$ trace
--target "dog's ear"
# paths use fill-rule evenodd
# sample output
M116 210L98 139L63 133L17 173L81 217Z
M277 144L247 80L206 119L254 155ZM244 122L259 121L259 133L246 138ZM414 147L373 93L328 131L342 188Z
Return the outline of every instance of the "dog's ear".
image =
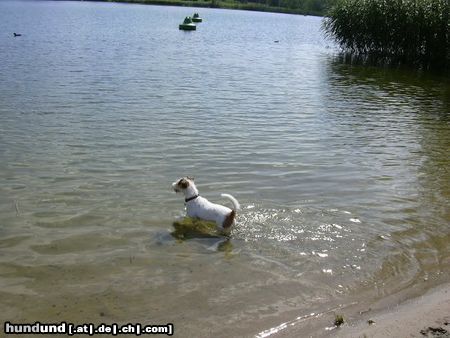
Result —
M191 177L187 176L188 179L192 181L194 181L194 177Z
M179 184L180 188L185 189L187 189L189 185L189 183L186 179L182 178L178 183L178 186Z

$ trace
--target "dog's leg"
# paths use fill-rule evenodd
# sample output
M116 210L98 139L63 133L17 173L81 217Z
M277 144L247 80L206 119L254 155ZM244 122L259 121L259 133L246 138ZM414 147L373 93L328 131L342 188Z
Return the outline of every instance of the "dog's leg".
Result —
M236 215L236 211L234 210L232 210L225 218L223 223L222 226L225 231L229 230L233 224Z

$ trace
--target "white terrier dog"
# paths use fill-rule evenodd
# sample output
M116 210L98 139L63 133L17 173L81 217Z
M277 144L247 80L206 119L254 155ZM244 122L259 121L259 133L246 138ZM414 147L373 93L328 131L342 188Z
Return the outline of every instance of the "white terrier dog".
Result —
M232 203L234 208L233 210L227 207L217 204L209 202L206 198L201 197L194 183L194 179L189 177L179 179L172 184L172 186L175 191L184 193L187 212L187 216L194 218L197 218L208 221L214 221L219 228L224 232L228 234L235 223L236 212L240 209L239 202L232 196L228 194L221 194L221 196L229 199Z

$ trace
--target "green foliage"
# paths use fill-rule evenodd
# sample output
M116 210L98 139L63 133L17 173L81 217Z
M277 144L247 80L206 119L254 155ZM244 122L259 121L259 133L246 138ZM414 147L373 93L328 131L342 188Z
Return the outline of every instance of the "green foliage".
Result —
M257 4L263 7L257 10L261 10L275 12L281 12L303 14L324 15L326 11L330 5L334 0L236 0L225 0L221 2L222 4L226 3L228 4L233 3L237 1L242 3L243 1L247 4Z
M105 0L103 1L120 2L125 2L162 5L175 6L184 6L205 7L220 8L235 9L284 13L301 14L323 15L329 6L330 3L336 0Z
M344 317L342 315L336 314L338 315L335 315L334 325L338 327L342 325L343 323L344 325Z
M334 6L329 10L328 17L324 22L324 28L327 34L335 39L346 50L356 54L363 54L387 58L396 62L423 66L427 68L443 68L448 67L450 54L449 17L449 0L337 0Z

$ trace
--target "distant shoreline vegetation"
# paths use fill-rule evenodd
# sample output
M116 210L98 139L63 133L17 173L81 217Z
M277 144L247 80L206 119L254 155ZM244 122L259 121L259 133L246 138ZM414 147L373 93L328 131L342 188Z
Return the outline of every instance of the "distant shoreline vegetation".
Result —
M293 14L298 14L320 16L324 16L328 8L328 3L334 0L226 0L222 1L218 0L211 0L207 1L203 0L95 0L93 1L110 2L117 2L143 4L155 5L174 6L196 7L213 8L233 9L244 10ZM83 0L87 2L91 0Z
M450 45L449 0L337 0L333 7L328 11L323 27L327 35L336 40L350 57L373 64L408 65L419 69L434 70L449 72L450 64Z

